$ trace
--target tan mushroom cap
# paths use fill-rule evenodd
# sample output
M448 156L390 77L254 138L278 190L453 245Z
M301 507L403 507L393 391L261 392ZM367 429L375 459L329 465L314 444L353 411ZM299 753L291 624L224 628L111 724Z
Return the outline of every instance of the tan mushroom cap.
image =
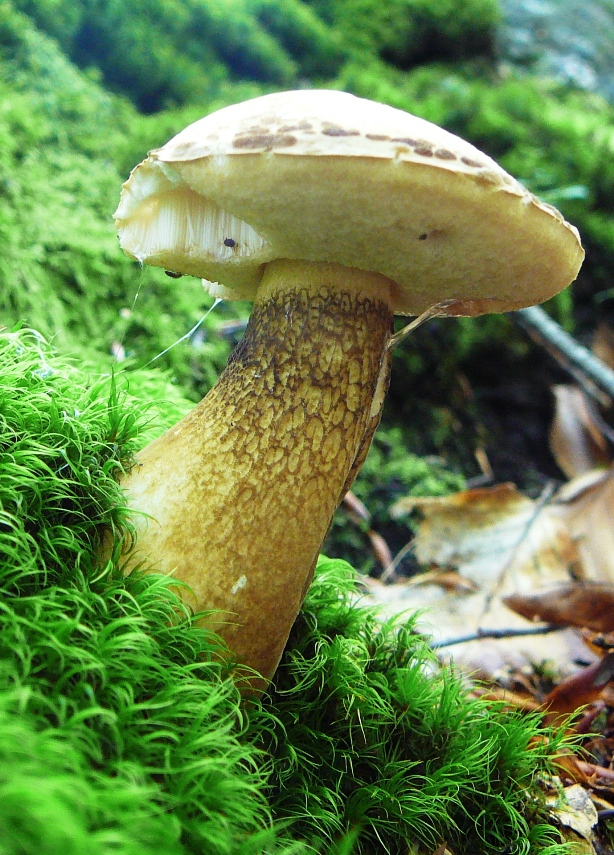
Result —
M468 315L511 310L546 300L575 279L584 255L577 230L550 206L539 201L491 159L465 141L424 120L388 106L332 90L303 90L267 95L217 111L191 125L137 166L125 184L115 216L123 250L137 259L172 271L202 277L213 294L232 299L254 299L266 262L281 259L331 262L381 274L393 281L393 308L397 314L418 314L440 301L451 301L447 313Z

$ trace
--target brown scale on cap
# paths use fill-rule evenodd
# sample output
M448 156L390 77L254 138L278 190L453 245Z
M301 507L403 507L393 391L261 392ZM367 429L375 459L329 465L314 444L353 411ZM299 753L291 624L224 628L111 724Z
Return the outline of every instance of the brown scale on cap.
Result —
M393 314L420 314L437 303L449 316L508 310L547 299L575 278L583 255L577 232L553 208L538 201L491 159L466 142L413 115L339 92L310 90L270 95L224 109L190 126L136 168L125 185L116 215L122 247L140 261L204 278L210 293L232 299L254 299L255 305L245 337L215 387L186 418L139 454L136 467L122 480L132 507L143 512L133 562L147 561L191 585L195 610L220 609L216 622L238 659L271 678L312 573L317 554L335 509L362 464L379 420L388 383Z
M432 157L434 154L432 147L422 144L414 148L414 153L421 156L426 157Z
M457 157L454 153L449 151L445 149L438 149L434 152L434 156L439 159L452 161L457 159Z
M360 131L356 130L348 129L329 123L323 123L322 134L331 137L341 137L360 136Z
M484 164L480 162L470 158L464 156L460 158L462 163L470 167L475 168L482 168Z
M285 148L296 144L297 138L289 134L274 134L261 133L257 134L249 134L237 136L233 142L233 147L237 149L262 149L271 150L275 148Z
M390 139L393 142L399 142L411 147L419 146L420 141L411 137L394 137Z
M297 124L286 125L282 125L279 129L279 133L283 133L295 131L304 131L311 132L313 128L310 122L301 122Z

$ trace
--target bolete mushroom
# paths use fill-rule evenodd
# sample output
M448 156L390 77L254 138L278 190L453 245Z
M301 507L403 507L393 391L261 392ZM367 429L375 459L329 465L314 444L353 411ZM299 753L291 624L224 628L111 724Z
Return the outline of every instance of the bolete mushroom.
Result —
M584 255L577 231L552 207L540 202L485 154L440 127L396 109L336 91L309 90L272 94L219 110L188 127L137 166L124 186L116 217L121 245L131 257L176 273L201 277L212 295L255 301L248 328L214 389L177 425L144 449L123 483L132 507L148 515L141 520L134 561L146 559L190 585L195 609L217 610L216 625L239 660L271 678L304 595L334 511L364 460L379 419L388 383L393 314L415 315L444 300L448 315L474 315L511 310L547 299L574 280Z

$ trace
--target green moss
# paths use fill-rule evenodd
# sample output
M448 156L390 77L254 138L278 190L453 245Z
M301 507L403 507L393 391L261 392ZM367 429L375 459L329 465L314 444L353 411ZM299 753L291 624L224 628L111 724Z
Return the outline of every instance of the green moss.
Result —
M118 201L122 181L158 134L171 136L171 120L163 117L158 132L154 121L140 118L128 103L111 95L69 63L52 41L36 31L27 18L13 11L8 3L0 3L0 234L3 250L0 272L0 312L6 325L21 324L35 328L61 348L88 352L91 358L122 347L128 358L127 366L144 365L179 339L201 319L211 303L197 279L170 280L162 271L142 270L120 251L111 215ZM166 352L156 365L171 370L173 379L197 401L210 388L229 354L229 344L215 332L220 319L237 318L237 307L223 305L203 323L198 336Z
M49 853L64 839L72 841L74 853L115 851L114 838L121 852L186 851L239 852L243 841L267 829L267 805L261 792L265 778L252 745L240 738L244 727L238 695L223 663L221 641L195 626L167 578L134 573L124 578L118 560L118 545L128 523L115 477L129 463L149 408L129 397L108 374L91 384L84 374L54 355L37 334L26 331L0 334L0 371L3 393L0 399L0 507L0 582L2 618L0 622L0 725L7 728L0 738L0 793L0 837L7 853L38 852L38 839ZM102 532L116 532L111 559L100 562ZM91 834L98 849L83 848L78 839ZM165 379L157 377L156 399L165 392ZM149 376L142 385L152 391L155 377ZM23 821L14 821L18 797ZM22 771L16 779L8 774L17 764ZM22 732L23 740L14 744L13 735Z
M323 838L330 841L349 828L359 830L355 851L405 853L408 845L429 854L445 839L454 853L537 852L557 835L539 822L534 777L544 759L532 744L538 721L467 698L458 676L448 669L439 670L424 640L412 631L411 621L382 623L375 614L357 603L353 569L342 561L321 560L317 583L311 588L275 679L275 690L259 714L252 715L252 727L262 729L261 743L272 752L273 766L267 790L275 817L293 817L293 831L310 840ZM556 736L547 751L554 750Z
M341 38L299 0L226 0L222 3L217 0L139 0L127 6L120 2L95 2L84 0L56 0L52 9L48 0L15 0L15 5L32 17L38 26L59 40L66 54L80 66L97 68L109 88L126 95L142 110L148 113L186 103L205 103L217 96L228 81L250 79L279 87L290 87L307 74L319 78L335 74L345 57Z
M385 3L365 0L309 0L322 18L341 32L354 49L371 56L376 55L401 68L410 68L421 62L444 58L453 59L492 55L495 26L500 17L499 4L494 0L389 0Z
M162 374L134 372L128 390L124 375L89 376L52 352L39 335L28 330L0 334L0 508L0 852L4 855L75 853L255 855L261 853L376 851L382 841L389 852L427 851L443 838L453 841L457 853L495 852L504 839L513 852L541 852L553 833L541 824L533 779L558 741L529 747L538 723L467 699L455 675L438 669L426 645L408 624L384 624L356 602L354 571L344 562L323 560L269 696L243 710L222 641L194 623L171 577L122 572L118 546L131 528L114 476L128 465L154 411L131 393L155 399L169 422L188 405L175 396L166 408L161 401L170 388ZM102 531L107 531L106 560L101 560Z
M4 686L0 696L0 847L2 855L25 853L83 855L87 852L96 855L112 851L128 855L147 855L154 851L164 855L175 855L183 850L179 843L179 824L158 802L156 787L143 781L141 776L132 776L129 769L115 776L96 771L70 738L54 727L41 727L40 722L22 711L24 692L21 688L12 690Z
M81 67L96 69L108 87L127 96L142 110L149 113L188 103L207 103L218 96L228 81L251 80L279 88L292 88L305 81L327 80L335 75L349 56L378 55L405 69L425 60L493 55L494 26L500 18L497 0L390 0L385 4L370 0L310 0L172 0L140 0L129 5L91 0L15 0L15 6L30 16L41 29L58 40L66 54Z

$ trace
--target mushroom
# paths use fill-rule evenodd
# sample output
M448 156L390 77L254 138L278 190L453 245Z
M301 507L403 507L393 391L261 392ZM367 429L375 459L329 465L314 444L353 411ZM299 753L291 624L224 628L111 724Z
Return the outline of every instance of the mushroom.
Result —
M573 281L584 257L577 231L552 207L540 202L484 153L437 126L402 111L341 92L308 90L271 94L219 110L189 126L136 167L125 184L115 216L121 245L131 257L174 273L198 276L214 296L255 301L247 330L215 387L182 421L144 449L123 482L131 507L143 513L132 563L146 559L189 585L195 610L216 610L209 623L221 632L237 659L271 679L309 582L333 513L362 465L378 422L388 384L393 314L417 315L442 302L447 315L471 315L512 310L545 300Z

